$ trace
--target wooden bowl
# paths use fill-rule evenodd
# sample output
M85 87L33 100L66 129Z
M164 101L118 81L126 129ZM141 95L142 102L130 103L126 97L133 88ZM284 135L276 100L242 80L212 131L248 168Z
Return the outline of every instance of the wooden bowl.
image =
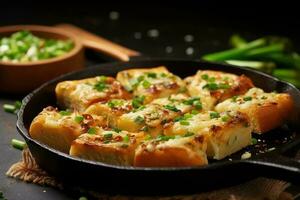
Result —
M66 40L68 39L74 41L74 46L71 51L59 57L37 61L23 63L1 62L0 60L0 92L19 94L22 93L26 93L36 88L46 81L65 73L84 68L84 48L89 48L111 57L120 61L129 61L130 57L140 55L140 53L117 44L79 28L70 24L60 24L53 27L34 25L18 25L14 26L0 27L0 37L8 36L15 32L22 30L29 30L35 35L44 38L49 38Z
M0 61L0 92L17 94L29 92L39 86L43 83L49 80L62 74L76 70L82 69L84 66L84 56L83 45L77 37L71 33L58 28L44 26L32 25L18 25L12 26L0 27L0 37L8 36L15 32L23 30L29 30L35 35L39 37L46 38L50 38L64 40L70 40L74 42L74 46L71 51L63 55L57 57L39 61L28 62L20 63L4 62Z

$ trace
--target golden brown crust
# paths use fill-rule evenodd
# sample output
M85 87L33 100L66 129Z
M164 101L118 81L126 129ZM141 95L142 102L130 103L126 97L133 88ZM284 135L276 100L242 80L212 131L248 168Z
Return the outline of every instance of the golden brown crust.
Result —
M197 137L190 137L187 138L172 139L168 141L147 141L139 146L136 151L134 161L134 166L141 167L174 167L197 166L205 165L208 163L207 158L205 153L206 147L206 140L205 142L202 136L200 141Z
M98 161L107 163L112 164L130 166L128 165L133 165L134 154L137 146L145 135L142 133L133 133L123 132L119 133L106 131L101 131L94 135L86 134L81 135L80 137L73 141L70 150L70 155L90 160ZM110 138L105 137L105 134L112 134ZM128 137L128 140L124 141L124 137Z
M248 115L250 119L253 132L260 134L267 132L283 124L289 117L292 112L294 105L292 97L288 94L282 93L266 93L262 90L257 88L253 88L246 93L245 95L239 96L234 100L230 99L223 102L217 105L215 109L220 112L228 110L234 110L239 111Z
M290 95L286 94L282 94L278 97L276 102L268 102L260 106L256 107L253 113L253 119L255 123L255 127L254 132L259 133L264 133L273 129L281 125L287 120L289 116L292 111L294 103Z
M87 107L95 103L100 102L106 102L111 99L130 99L131 95L125 90L121 84L112 77L97 77L93 78L89 78L80 80L66 81L58 83L55 90L58 104L63 108L67 108L72 109L83 112Z
M142 149L138 150L134 160L134 166L141 167L182 167L195 166L199 166L207 164L207 160L204 159L203 156L199 156L196 152L189 149L185 149L177 147L173 147L171 148L161 149L157 149L153 151L150 152Z
M184 81L177 76L169 72L163 65L159 67L142 69L131 69L122 71L117 74L117 80L126 88L131 91L134 96L141 96L141 95L145 96L145 103L150 103L153 99L167 97L171 95L171 94L175 94L181 92L181 90L185 89L185 85Z
M254 87L254 86L251 79L244 75L242 75L237 78L236 83L233 87L223 93L218 100L218 102L222 102L224 100L234 96L239 95L246 93L249 89Z
M34 118L29 129L29 133L32 138L37 140L53 148L61 151L68 154L72 141L74 140L80 135L85 132L91 127L96 126L100 126L105 127L106 123L102 117L98 116L92 116L88 114L82 114L82 115L75 113L71 113L65 116L60 114L58 110L52 107L46 107L40 114ZM77 116L82 116L82 122L76 122L75 117Z

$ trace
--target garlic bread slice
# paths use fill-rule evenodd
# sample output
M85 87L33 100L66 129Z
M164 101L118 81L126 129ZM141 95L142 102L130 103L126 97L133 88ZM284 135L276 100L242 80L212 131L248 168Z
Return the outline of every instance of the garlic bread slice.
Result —
M275 93L277 92L267 93L261 89L257 88L251 88L246 94L238 96L228 99L223 102L218 104L215 108L216 111L221 112L231 110L238 111L247 114L249 117L253 128L253 132L260 134L264 133L277 127L283 124L289 117L290 113L292 113L293 105L293 99L289 94L285 93Z

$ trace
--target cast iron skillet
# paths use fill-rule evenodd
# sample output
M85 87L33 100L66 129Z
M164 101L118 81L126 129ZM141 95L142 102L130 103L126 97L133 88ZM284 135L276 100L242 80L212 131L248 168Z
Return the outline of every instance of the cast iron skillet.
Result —
M293 154L295 150L299 149L300 141L297 126L300 122L300 92L293 86L268 75L248 69L219 64L207 63L199 61L173 60L154 59L147 61L138 61L104 64L62 76L43 85L24 98L22 107L18 115L17 128L26 141L31 152L39 165L50 173L65 180L97 188L102 190L133 191L137 187L150 192L155 189L164 192L166 191L166 186L172 186L174 191L181 192L196 189L199 191L224 186L224 184L232 184L260 176L265 176L283 179L288 181L299 182L300 178L300 163L293 159L286 157ZM227 159L209 164L208 166L200 167L170 168L140 168L116 166L75 158L51 148L31 138L28 134L28 129L33 118L45 107L49 105L56 105L54 88L58 82L66 80L79 79L99 75L115 76L118 71L130 68L145 67L154 67L161 65L165 65L172 72L183 77L190 75L195 74L198 69L204 69L221 70L227 72L238 74L244 74L248 76L253 80L255 85L262 88L267 91L287 92L293 96L295 102L294 117L290 124L277 129L258 138L266 142L256 147L246 148L254 155L248 160L241 160L240 157L245 150L243 150L231 156L232 162ZM276 148L273 152L259 153L265 144L267 149ZM257 157L254 153L258 153Z
M211 63L200 61L183 60L153 59L148 59L104 64L64 75L46 83L25 97L21 108L18 114L17 128L19 132L24 138L32 154L40 166L52 175L53 175L72 185L78 185L101 191L116 193L156 194L197 192L214 189L238 183L260 176L276 178L282 179L296 183L300 183L300 162L292 158L300 147L300 91L290 84L281 81L269 75L246 68L237 67L229 65ZM244 74L251 78L256 86L261 88L268 92L275 91L289 93L293 97L295 104L295 108L291 114L291 120L286 124L261 136L255 136L260 142L256 145L248 147L221 161L210 161L210 165L199 167L167 168L145 168L116 166L72 157L49 147L31 138L28 133L28 129L34 117L45 107L51 105L56 105L56 101L54 89L57 83L66 80L80 79L99 75L114 76L120 71L131 68L143 68L160 66L164 65L173 73L183 78L184 77L195 74L197 70L202 69L220 70L226 72L237 74ZM246 151L252 152L252 158L245 160L241 160L241 155Z

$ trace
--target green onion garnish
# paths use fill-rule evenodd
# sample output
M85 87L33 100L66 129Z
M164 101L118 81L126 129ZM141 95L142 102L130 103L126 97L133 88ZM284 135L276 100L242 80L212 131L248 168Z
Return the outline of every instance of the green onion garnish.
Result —
M145 123L143 122L145 121L143 117L139 116L137 116L134 121L139 124Z
M200 76L202 77L201 78L204 80L208 80L209 78L208 74L204 74Z
M251 143L252 145L256 145L258 142L259 141L255 138L251 138Z
M129 136L127 135L126 134L123 138L123 142L128 143L129 141Z
M229 118L229 116L225 115L226 116L222 116L221 119L223 122L227 122Z
M87 132L87 133L92 135L96 134L97 131L95 127L93 127L89 128L89 130Z
M182 136L185 137L189 137L195 135L195 134L191 132L187 132L187 133Z
M176 106L170 105L164 105L163 107L174 112L180 112L180 110L175 107Z
M138 96L134 98L133 97L132 104L133 108L137 109L138 108L143 105L145 98L145 96L141 95L143 96Z
M210 112L210 118L212 119L221 117L219 116L221 115L217 112Z
M188 121L183 120L179 122L181 123L179 124L186 126L190 124Z
M15 113L16 109L15 105L8 104L4 104L3 107L4 111L7 112L11 113Z
M157 74L155 73L148 73L147 76L151 78L157 78Z
M80 123L84 120L84 117L82 116L75 116L75 120L74 118L75 122Z
M103 135L103 136L105 140L109 140L112 139L113 135L112 133L107 133Z
M219 89L218 84L214 83L209 83L205 85L201 88L205 89L212 90L212 91L217 90Z
M94 89L100 92L105 91L103 90L107 88L107 84L104 82L100 81L98 82L94 85Z
M242 99L245 101L251 101L252 99L252 97L251 96L247 96Z
M146 89L150 88L151 84L149 81L145 80L142 82L142 86Z
M26 147L26 143L23 141L15 139L12 139L11 141L11 145L15 148L21 150L22 150Z
M71 111L67 110L63 110L59 112L60 115L65 116L71 115Z

